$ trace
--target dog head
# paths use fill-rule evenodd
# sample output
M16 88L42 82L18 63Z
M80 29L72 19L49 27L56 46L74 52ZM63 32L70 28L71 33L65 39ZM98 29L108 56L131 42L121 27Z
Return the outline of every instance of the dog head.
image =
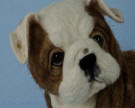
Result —
M36 14L28 14L21 22L17 28L10 36L11 45L16 56L20 63L24 64L28 59L29 68L32 75L35 80L41 88L43 88L50 93L59 96L65 103L76 104L80 104L86 101L91 97L97 94L101 90L117 81L120 75L121 61L121 52L117 43L108 25L104 19L104 15L106 15L118 22L123 22L123 19L120 13L117 9L111 9L105 4L103 0L64 0L64 1L56 3L42 10Z

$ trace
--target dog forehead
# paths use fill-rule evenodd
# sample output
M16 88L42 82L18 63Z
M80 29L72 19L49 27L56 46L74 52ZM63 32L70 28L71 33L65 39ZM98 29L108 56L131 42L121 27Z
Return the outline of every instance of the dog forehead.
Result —
M65 50L73 43L77 40L84 39L88 38L90 33L91 33L94 27L94 18L88 14L85 10L85 0L64 0L66 1L59 2L52 5L40 11L38 15L40 19L42 25L47 32L49 37L53 44Z

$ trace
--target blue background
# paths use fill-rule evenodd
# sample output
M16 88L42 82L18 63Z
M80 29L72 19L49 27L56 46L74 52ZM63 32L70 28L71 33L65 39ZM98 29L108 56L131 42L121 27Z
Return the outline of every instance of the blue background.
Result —
M27 65L20 65L17 61L10 47L8 36L10 32L11 32L16 28L18 23L27 13L32 12L37 12L42 8L52 3L53 2L60 1L58 0L0 0L0 108L45 108L45 103L43 94L43 90L42 90L36 85L31 76L27 68ZM122 0L104 0L112 7L116 7L120 9L123 14L125 19L125 23L123 24L118 24L111 20L111 19L107 18L107 20L111 26L114 33L116 37L120 44L120 47L124 50L131 49L135 49L135 11L135 6L134 8L135 1L133 0Z

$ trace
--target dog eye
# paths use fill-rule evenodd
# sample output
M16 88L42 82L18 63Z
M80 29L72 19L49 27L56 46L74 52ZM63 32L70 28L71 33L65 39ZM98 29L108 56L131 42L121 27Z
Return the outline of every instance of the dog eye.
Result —
M102 34L98 33L96 33L93 37L93 38L101 47L103 45L104 41Z
M64 53L62 52L57 52L53 54L52 58L52 62L50 63L54 66L57 66L58 67L62 66L64 57Z

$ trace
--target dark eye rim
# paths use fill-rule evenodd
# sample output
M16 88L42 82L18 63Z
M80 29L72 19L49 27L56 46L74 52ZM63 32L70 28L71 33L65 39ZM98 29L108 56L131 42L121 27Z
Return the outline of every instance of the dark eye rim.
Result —
M60 67L62 66L64 57L64 53L62 52L57 52L53 54L52 57L51 65L53 66ZM58 60L55 61L55 59L53 62L54 56L56 56L57 55L61 57L58 57ZM56 55L55 55L55 54L56 54Z
M101 46L105 45L104 44L104 40L105 42L104 38L104 34L100 32L94 32L91 37L93 39ZM100 36L98 37L100 37L102 42L98 42L95 38L96 37Z
M64 51L58 48L56 48L52 50L50 54L50 58L49 56L50 60L50 63L48 63L52 66L50 67L62 67L64 59ZM53 58L55 54L59 54L57 53L61 54L62 57L59 58L62 60L58 61L58 64L56 59L56 61L53 61ZM56 63L55 64L55 62L56 62Z

